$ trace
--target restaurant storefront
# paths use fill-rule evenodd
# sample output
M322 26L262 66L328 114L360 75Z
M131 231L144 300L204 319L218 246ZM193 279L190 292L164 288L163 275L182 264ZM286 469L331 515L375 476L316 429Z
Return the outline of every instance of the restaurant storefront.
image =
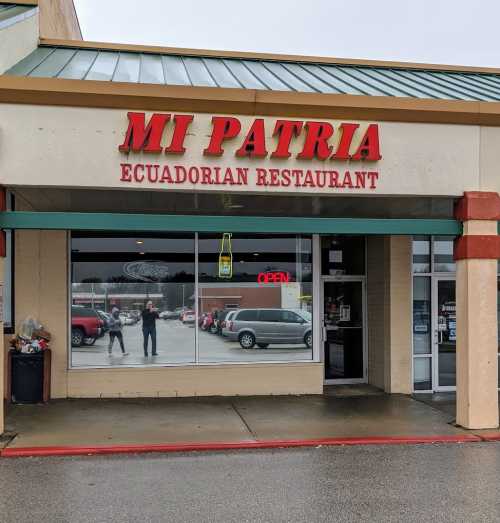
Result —
M500 254L496 224L500 218L500 187L496 157L499 129L500 73L493 71L456 70L398 64L342 64L335 60L175 50L72 41L43 41L5 68L0 79L0 172L2 189L3 287L4 327L7 341L26 317L36 317L52 335L52 398L290 394L321 394L325 384L368 383L393 394L457 389L458 422L469 428L498 426L497 260ZM154 333L141 316L149 301L157 314ZM110 335L113 313L121 321L120 336Z

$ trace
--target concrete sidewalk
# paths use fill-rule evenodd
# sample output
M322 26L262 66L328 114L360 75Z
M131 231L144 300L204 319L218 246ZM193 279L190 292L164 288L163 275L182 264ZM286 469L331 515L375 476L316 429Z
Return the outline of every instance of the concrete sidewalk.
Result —
M281 396L151 399L99 399L53 400L47 405L9 405L7 412L7 431L13 438L6 444L9 449L32 447L88 447L226 442L236 443L293 440L313 440L333 438L399 438L472 435L467 431L453 426L453 415L439 410L438 404L430 405L404 395L388 395L372 390L339 388L318 396Z

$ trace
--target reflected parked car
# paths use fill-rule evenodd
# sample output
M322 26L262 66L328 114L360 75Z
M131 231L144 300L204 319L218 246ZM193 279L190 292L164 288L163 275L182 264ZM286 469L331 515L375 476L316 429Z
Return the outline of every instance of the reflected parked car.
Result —
M100 318L103 322L103 333L105 333L109 331L109 323L111 318L110 314L101 310L96 310L97 313Z
M221 333L223 337L227 337L228 336L230 323L232 319L237 311L238 310L230 310L227 315L221 326Z
M210 331L214 333L221 335L224 327L226 323L226 319L229 313L233 311L235 309L222 309L224 310L218 311L218 313L217 318L215 323L215 327Z
M81 306L73 305L71 309L71 324L72 328L71 333L71 338L72 346L77 347L84 345L93 345L98 338L104 335L104 322L101 318L96 310L94 309Z
M127 311L128 316L136 323L140 321L142 316L141 315L141 311L137 310L129 310L131 311Z
M297 309L241 309L236 311L229 323L227 337L232 341L238 341L243 349L252 349L256 343L259 348L266 348L271 344L303 344L308 348L312 348L312 326L311 315L308 311Z
M183 312L180 318L183 324L194 324L195 322L195 312L192 310L188 309Z
M123 325L133 325L139 321L135 319L134 316L130 315L131 314L124 312L126 313L120 313L119 317L122 322Z
M172 311L168 311L168 310L160 313L160 318L167 320L179 319L180 315L180 312L176 310Z

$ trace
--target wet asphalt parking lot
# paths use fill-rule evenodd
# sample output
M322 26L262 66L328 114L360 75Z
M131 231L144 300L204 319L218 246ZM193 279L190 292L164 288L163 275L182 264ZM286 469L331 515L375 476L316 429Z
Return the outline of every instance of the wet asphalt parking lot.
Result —
M5 522L166 522L403 522L498 522L500 518L500 443L469 443L468 444L395 446L369 446L173 454L157 454L60 458L0 458L0 521Z

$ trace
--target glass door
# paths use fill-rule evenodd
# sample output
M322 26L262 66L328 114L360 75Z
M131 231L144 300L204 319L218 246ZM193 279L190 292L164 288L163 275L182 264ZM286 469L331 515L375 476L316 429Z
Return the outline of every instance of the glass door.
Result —
M456 312L455 289L455 278L435 278L433 282L433 299L434 303L433 312L433 325L434 337L433 341L434 365L434 390L454 390L456 383Z
M323 331L325 375L325 383L358 383L366 381L365 348L365 338L364 319L365 315L364 296L364 280L325 280L323 284Z

